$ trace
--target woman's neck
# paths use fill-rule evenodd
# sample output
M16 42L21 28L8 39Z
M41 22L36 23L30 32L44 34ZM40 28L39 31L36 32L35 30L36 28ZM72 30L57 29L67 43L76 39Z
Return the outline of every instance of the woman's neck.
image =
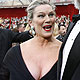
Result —
M54 38L52 37L48 38L44 38L40 36L35 36L34 39L36 44L40 46L44 46L51 45L52 41L53 43Z

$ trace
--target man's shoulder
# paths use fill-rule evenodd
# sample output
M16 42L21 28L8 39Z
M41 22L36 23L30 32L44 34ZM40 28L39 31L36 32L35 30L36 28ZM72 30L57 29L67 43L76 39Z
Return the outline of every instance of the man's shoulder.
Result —
M1 29L0 27L0 35L7 36L9 34L11 34L11 30L7 29Z
M73 15L72 18L73 23L74 22L78 22L76 21L80 20L80 14L76 15Z
M0 31L5 31L3 32L8 31L12 31L9 29L4 29L0 28Z

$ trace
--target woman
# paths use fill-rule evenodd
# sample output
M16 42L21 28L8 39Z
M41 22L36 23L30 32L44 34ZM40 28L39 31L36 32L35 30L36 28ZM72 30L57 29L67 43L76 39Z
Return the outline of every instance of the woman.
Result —
M35 33L36 33L34 37L34 38L31 39L17 46L12 48L8 51L6 56L3 62L3 64L0 74L0 78L1 76L0 80L1 78L5 78L3 79L6 80L9 78L9 80L56 80L57 76L57 67L56 63L58 58L59 49L61 45L61 42L60 42L53 37L53 32L55 20L55 6L52 6L48 1L44 0L37 0L33 1L28 7L27 9L28 15L28 17L29 25L34 27Z

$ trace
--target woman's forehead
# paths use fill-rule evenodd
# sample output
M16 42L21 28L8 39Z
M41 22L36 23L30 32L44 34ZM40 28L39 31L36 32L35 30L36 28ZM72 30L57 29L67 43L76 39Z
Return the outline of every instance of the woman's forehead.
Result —
M43 5L41 5L37 6L34 10L34 12L38 13L39 11L39 13L42 12L49 11L47 12L51 11L49 12L53 11L51 6L47 4Z

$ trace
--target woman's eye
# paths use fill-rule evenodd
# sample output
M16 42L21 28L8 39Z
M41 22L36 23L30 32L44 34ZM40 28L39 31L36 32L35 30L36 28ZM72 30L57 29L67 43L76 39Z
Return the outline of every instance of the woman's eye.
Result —
M45 16L43 15L39 15L37 16L43 18Z
M49 16L51 17L55 14L52 13L50 13Z

